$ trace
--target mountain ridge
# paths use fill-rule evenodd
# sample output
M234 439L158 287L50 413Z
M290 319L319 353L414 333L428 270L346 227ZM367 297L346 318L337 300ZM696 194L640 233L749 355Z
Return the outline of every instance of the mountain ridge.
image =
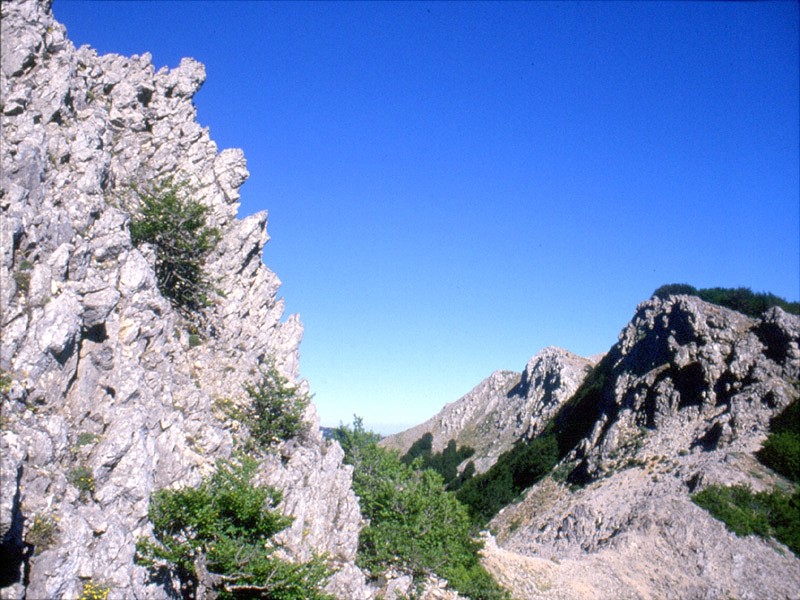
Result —
M261 369L268 364L305 394L311 386L298 378L302 324L294 314L284 320L279 278L260 261L268 239L266 211L237 220L239 189L249 173L241 150L219 150L197 121L192 99L206 77L203 64L185 58L176 69L156 71L149 56L99 55L89 47L75 48L45 2L15 0L2 3L0 233L0 400L2 428L0 435L0 598L80 597L87 590L105 590L111 597L174 598L173 588L136 563L136 540L153 534L148 514L154 491L195 486L252 440L246 424L230 417ZM778 541L737 536L691 501L691 494L718 484L744 483L756 491L792 486L754 458L775 415L800 396L800 318L775 307L751 317L686 294L663 294L642 303L605 356L587 360L555 347L541 350L520 373L498 371L428 422L383 442L402 450L415 442L418 433L431 433L434 451L444 449L451 439L475 447L476 480L508 469L506 458L548 438L555 463L543 473L521 473L524 487L489 520L483 564L519 598L638 598L795 597L800 585L800 560ZM303 413L304 432L260 455L256 480L283 492L279 510L294 521L276 536L283 557L298 562L323 554L334 571L326 592L347 599L395 598L413 593L415 580L399 570L370 581L356 562L363 520L340 445L322 438L313 403ZM176 175L208 214L208 226L219 230L219 241L202 263L215 290L195 320L188 319L159 290L154 246L133 244L129 228L139 189ZM431 580L421 594L427 600L459 597L440 580Z
M800 396L800 318L774 306L757 318L687 295L667 295L642 302L614 345L548 417L539 422L536 435L506 441L506 453L476 481L481 501L520 467L519 459L528 444L555 435L559 451L552 469L491 518L483 565L518 598L772 597L791 598L800 584L800 560L777 542L753 537L739 538L691 500L691 495L712 485L749 485L753 490L792 489L791 483L758 462L755 456L775 415ZM468 396L444 408L443 413L454 413L454 405L476 399ZM755 556L754 566L742 565ZM446 436L459 436L451 427ZM489 406L495 400L482 396Z

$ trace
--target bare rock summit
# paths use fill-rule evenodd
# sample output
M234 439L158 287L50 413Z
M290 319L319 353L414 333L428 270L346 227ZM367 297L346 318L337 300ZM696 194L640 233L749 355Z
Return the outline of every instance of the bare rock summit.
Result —
M500 456L520 440L529 439L539 434L565 401L573 395L584 379L593 362L559 348L547 347L531 358L522 372L504 371L495 372L460 399L447 405L436 415L424 423L399 433L387 436L381 443L386 447L406 453L413 443L429 432L433 437L432 452L441 452L452 439L458 447L472 447L476 453L467 460L474 462L476 473L487 471Z

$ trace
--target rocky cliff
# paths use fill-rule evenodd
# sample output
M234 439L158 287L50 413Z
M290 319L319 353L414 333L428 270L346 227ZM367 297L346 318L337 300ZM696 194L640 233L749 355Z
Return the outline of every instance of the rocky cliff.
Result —
M766 438L770 420L800 395L800 318L773 307L757 319L685 294L643 302L615 345L597 363L550 347L532 357L522 374L498 371L425 423L385 439L383 444L404 452L427 432L433 435L433 452L441 451L450 439L477 449L473 457L479 473L490 469L501 453L526 440L555 430L564 456L556 468L490 521L484 552L484 566L519 599L577 598L799 598L800 560L781 543L752 536L739 538L691 500L691 495L711 485L746 484L756 491L792 488L790 483L758 462L754 455Z
M593 362L562 349L552 347L544 349L531 358L522 372L496 371L462 398L445 406L439 413L426 422L381 440L384 446L406 453L413 443L429 432L433 437L432 450L439 453L453 439L459 447L470 446L476 453L468 459L474 463L477 473L484 472L492 466L500 455L510 449L517 441L538 435L564 402L572 396L584 379Z
M147 571L134 565L134 540L150 532L147 514L151 492L165 486L194 485L233 449L231 425L215 407L242 394L260 364L273 360L282 375L296 381L302 328L296 316L283 320L283 302L276 296L280 281L260 260L266 239L266 212L237 220L238 190L248 175L241 150L219 150L196 120L192 98L205 79L204 65L188 58L177 69L156 71L149 56L100 56L89 47L75 48L44 1L16 0L2 3L2 60L0 78L2 142L0 291L2 406L0 533L2 537L0 596L7 598L77 597L88 581L104 585L114 598L165 598L167 591L149 580ZM283 444L260 466L261 479L284 490L283 511L294 516L293 525L280 535L289 555L305 561L312 553L326 554L338 570L328 588L342 598L368 597L363 575L353 565L361 523L349 467L343 466L341 448L320 438L313 406L304 415L310 430L302 439ZM209 224L219 229L222 237L204 266L216 291L201 323L187 322L158 291L151 251L132 245L129 231L131 190L169 176L179 179L209 211ZM55 524L48 543L31 544L31 529L36 522Z
M796 598L800 587L800 559L779 543L752 536L739 538L691 501L690 494L713 484L745 483L757 491L791 486L753 457L765 439L770 419L800 395L800 318L773 307L757 320L689 295L643 302L615 345L595 368L583 388L558 415L576 443L559 470L530 488L522 501L503 510L490 524L498 537L487 545L486 566L520 598Z

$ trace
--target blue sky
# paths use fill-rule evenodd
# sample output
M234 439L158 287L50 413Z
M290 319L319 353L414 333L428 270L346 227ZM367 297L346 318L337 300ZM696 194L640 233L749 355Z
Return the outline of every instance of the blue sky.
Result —
M76 44L127 55L151 52L156 67L175 67L185 55L205 63L208 79L195 99L199 118L220 148L242 147L252 176L242 189L241 216L268 208L270 240L263 259L282 278L288 313L299 313L306 329L301 351L301 373L309 380L323 424L335 425L357 415L381 432L424 421L497 369L520 370L539 349L553 344L587 356L608 350L641 302L661 283L686 282L698 287L743 286L800 300L800 35L797 3L537 2L522 3L392 2L367 3L171 2L95 2L56 0L52 9Z

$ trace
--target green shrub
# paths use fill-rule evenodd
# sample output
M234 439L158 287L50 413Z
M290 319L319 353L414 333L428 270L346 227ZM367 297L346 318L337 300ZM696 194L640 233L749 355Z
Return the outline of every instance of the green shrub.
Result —
M719 287L699 289L687 284L668 284L660 287L654 291L653 296L664 299L671 295L692 295L700 297L704 301L727 307L753 317L758 317L771 307L778 306L787 312L794 314L800 314L800 302L789 302L771 293L755 293L751 289L743 287L735 288L723 288Z
M724 522L727 528L738 536L755 535L767 538L773 537L785 544L800 557L800 487L791 495L778 491L754 493L747 485L726 486L711 486L691 497L694 502L711 513L716 518Z
M100 436L96 434L89 432L82 432L78 434L76 441L76 445L80 447L81 446L93 444L98 441Z
M433 453L432 448L433 437L431 433L426 433L413 443L406 454L400 458L403 463L411 465L416 460L420 460L422 468L432 469L441 475L447 488L453 490L461 486L472 474L459 476L457 469L458 465L475 453L474 449L468 446L457 448L456 440L450 440L447 445L441 452ZM472 472L474 473L474 463Z
M800 484L800 434L787 431L770 434L758 454L758 458L762 463L795 482Z
M220 462L215 473L201 483L199 487L157 491L152 497L149 514L156 540L140 539L137 543L137 563L148 567L155 572L166 565L179 579L183 598L194 598L201 588L212 589L219 599L258 598L305 600L329 599L321 589L330 572L319 557L305 563L290 563L275 556L276 546L271 538L291 523L291 518L280 515L274 507L281 501L281 493L271 488L257 487L251 482L257 465L252 458L242 457L239 464Z
M266 366L260 368L260 379L254 384L245 384L245 390L251 402L243 411L242 418L248 426L255 441L262 447L267 447L275 443L299 436L306 430L303 414L310 401L309 397L290 384L288 380L277 371L273 361Z
M500 509L514 501L523 491L547 475L558 462L559 456L557 438L552 432L530 440L519 442L510 450L502 454L494 465L486 472L476 476L465 483L457 493L457 498L467 506L474 521L480 525L487 523Z
M796 555L800 556L800 486L795 487L794 493L790 495L778 490L754 493L746 486L739 485L730 487L712 486L693 496L693 501L710 512L714 517L724 522L729 530L740 536L754 534L763 537L774 537L789 547ZM757 455L762 463L795 482L800 484L800 400L794 400L779 414L773 418L770 424L770 434Z
M770 432L757 456L762 463L796 483L800 483L800 399L795 399L770 421Z
M471 524L468 511L453 495L445 490L441 475L431 470L417 470L401 461L398 453L377 446L378 436L363 429L362 421L356 417L352 428L344 425L333 431L333 438L339 441L345 451L345 461L353 466L353 488L360 500L362 515L370 521L360 534L358 564L375 574L392 566L403 568L416 576L434 573L447 580L451 587L467 597L485 599L506 598L507 596L480 564L477 553L481 546L471 538Z
M173 179L168 178L148 190L136 190L139 200L138 212L132 216L130 224L131 239L135 246L145 242L153 245L156 257L155 269L159 290L180 312L189 313L197 311L208 305L208 298L213 289L203 270L205 258L216 245L220 236L218 229L205 226L209 208L194 200L184 198L186 186L175 183Z

